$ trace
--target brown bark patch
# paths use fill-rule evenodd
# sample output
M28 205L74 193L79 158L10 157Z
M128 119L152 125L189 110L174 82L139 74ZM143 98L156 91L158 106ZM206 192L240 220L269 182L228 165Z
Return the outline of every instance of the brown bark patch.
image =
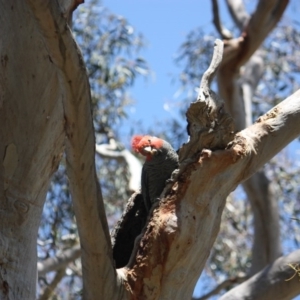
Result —
M276 118L278 116L279 112L279 108L277 107L275 107L264 115L258 118L255 123L259 123L264 122L270 119Z

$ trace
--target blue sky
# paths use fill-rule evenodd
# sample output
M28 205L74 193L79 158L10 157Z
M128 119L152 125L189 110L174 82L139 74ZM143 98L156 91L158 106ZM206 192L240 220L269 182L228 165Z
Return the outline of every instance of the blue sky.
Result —
M171 79L180 73L180 68L175 66L174 62L174 58L180 45L184 40L187 33L191 30L197 27L201 27L206 33L213 32L211 6L211 1L205 0L102 0L104 5L112 12L125 17L137 32L141 32L144 36L147 43L147 47L141 51L141 56L145 58L149 65L152 71L152 75L146 80L143 78L138 78L130 92L135 101L134 105L129 112L129 122L132 120L142 120L145 127L149 127L157 121L166 119L176 115L176 100L174 96L179 86L171 83ZM299 4L296 0L292 0L285 15L288 14L298 18ZM226 27L229 19L227 10L223 1L219 1L222 20ZM253 8L258 1L246 1L247 5ZM165 104L171 104L172 111L164 109Z
M114 13L124 16L135 29L143 34L145 38L147 46L140 54L147 60L152 71L151 76L146 80L139 78L130 92L136 103L129 116L135 120L142 119L145 126L151 126L155 121L170 118L170 111L163 109L166 103L175 103L174 95L179 86L171 83L172 75L178 74L180 70L174 63L174 57L180 45L184 40L187 33L194 28L200 26L208 31L212 28L211 23L211 12L210 1L182 0L109 0L102 3Z

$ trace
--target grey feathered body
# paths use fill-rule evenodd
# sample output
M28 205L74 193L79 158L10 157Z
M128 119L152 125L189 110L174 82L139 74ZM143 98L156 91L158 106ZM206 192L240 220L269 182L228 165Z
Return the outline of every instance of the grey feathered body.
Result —
M160 196L166 184L166 180L170 178L172 173L178 166L178 156L170 144L164 141L163 145L154 156L153 156L151 160L146 160L143 166L142 173L141 184L142 182L142 193L146 208L149 211L152 205Z

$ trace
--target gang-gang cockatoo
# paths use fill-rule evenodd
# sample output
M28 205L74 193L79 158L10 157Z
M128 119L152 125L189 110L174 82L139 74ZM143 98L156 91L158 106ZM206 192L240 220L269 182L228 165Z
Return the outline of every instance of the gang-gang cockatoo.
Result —
M143 136L139 135L135 135L132 139L132 147L134 151L144 155L146 159L142 169L141 184L141 189L144 202L147 210L149 211L154 202L158 201L161 194L165 186L166 182L171 176L172 172L178 167L178 155L169 143L162 139L152 136L147 135Z

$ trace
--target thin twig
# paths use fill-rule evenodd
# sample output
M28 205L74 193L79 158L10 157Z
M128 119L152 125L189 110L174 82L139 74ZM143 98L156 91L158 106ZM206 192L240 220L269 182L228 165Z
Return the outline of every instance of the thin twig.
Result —
M216 0L212 0L213 16L213 22L222 39L228 40L229 39L233 38L233 37L230 31L222 25L220 20L219 11L218 1Z
M200 88L199 93L197 99L199 101L203 100L203 99L202 95L203 91L208 91L210 88L211 83L216 74L217 70L221 63L223 55L223 43L220 39L216 39L214 46L214 50L212 60L210 65L203 75L200 85Z

